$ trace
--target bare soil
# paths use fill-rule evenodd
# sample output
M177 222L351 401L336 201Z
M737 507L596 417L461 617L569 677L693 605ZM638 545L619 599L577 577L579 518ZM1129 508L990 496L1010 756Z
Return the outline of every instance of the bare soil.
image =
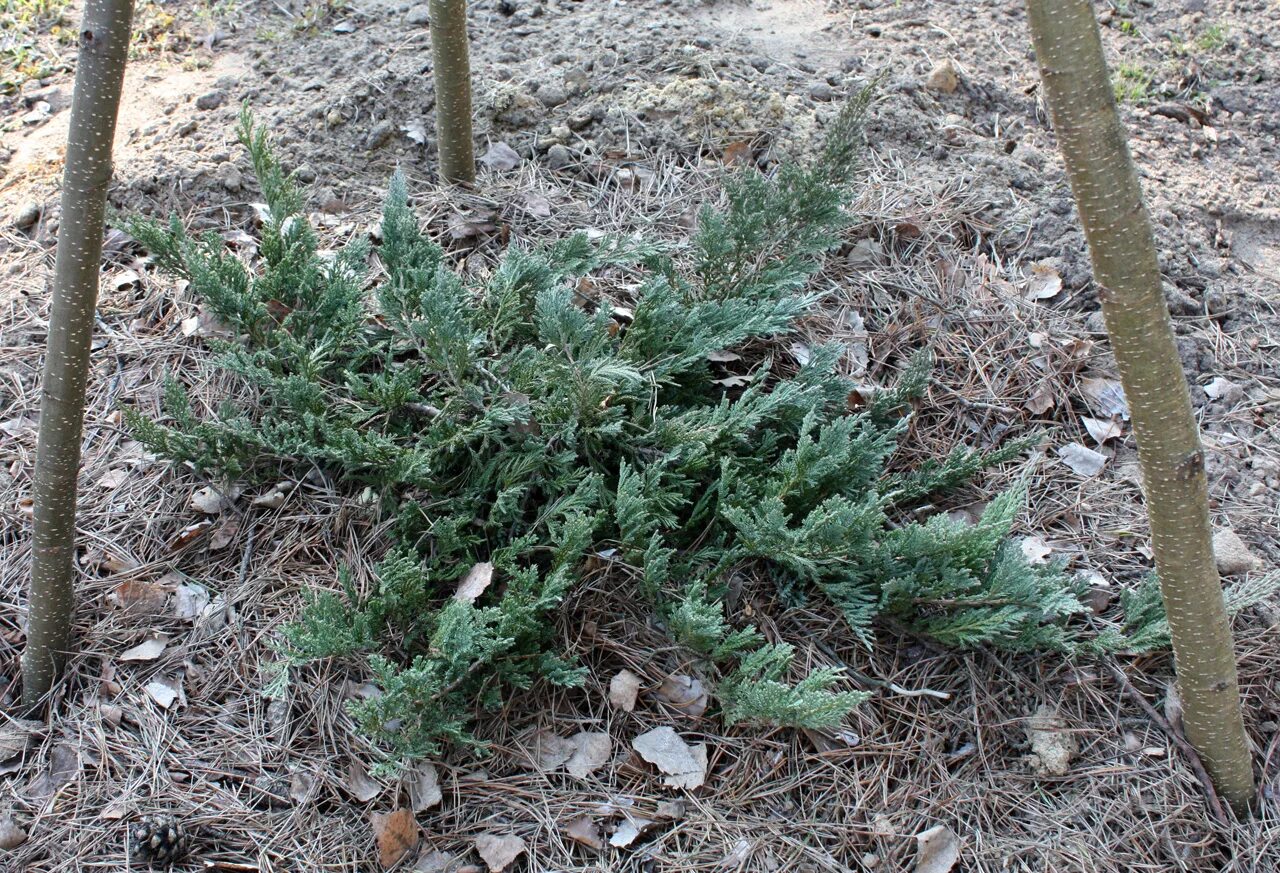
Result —
M1097 388L1114 378L1082 238L1037 80L1022 3L765 0L737 3L480 0L470 6L479 146L504 143L521 161L484 168L473 192L445 190L435 182L429 30L412 4L195 3L146 4L118 131L113 209L179 217L243 245L259 196L233 132L242 102L269 124L285 159L306 183L328 245L367 232L393 169L404 168L421 213L468 269L481 269L507 246L581 229L640 230L679 241L727 165L806 155L843 98L884 72L853 229L819 281L836 291L800 342L839 338L854 347L846 366L870 384L885 383L913 348L933 347L939 372L904 447L903 463L960 442L982 446L1032 431L1046 434L1034 456L955 494L943 510L971 515L995 489L1030 470L1032 495L1019 532L1028 550L1064 559L1094 580L1098 624L1114 620L1114 593L1151 570L1131 432ZM1207 799L1178 737L1167 655L1092 664L940 651L887 629L869 653L822 602L786 609L763 583L742 592L742 618L783 639L811 639L810 664L846 664L876 694L838 735L735 729L658 700L651 691L687 668L640 611L603 586L582 589L562 623L564 641L592 670L582 691L537 690L478 720L491 754L452 753L436 763L443 798L416 815L425 837L398 869L459 870L482 864L473 843L484 832L524 838L517 871L911 870L920 833L942 824L960 838L959 871L1267 871L1280 868L1280 609L1264 604L1236 621L1249 729L1258 754L1263 805L1259 819L1240 824ZM154 409L163 373L178 372L210 406L232 389L209 369L197 302L154 272L127 237L109 236L84 447L80 645L50 724L0 723L0 838L10 823L26 837L0 857L6 871L124 870L126 826L146 813L171 812L197 834L184 870L381 870L371 816L409 803L409 780L368 780L376 756L341 709L369 677L337 663L277 677L272 644L309 587L331 587L340 562L364 585L384 546L379 518L317 483L296 483L280 508L250 507L247 495L217 516L197 513L189 499L208 482L150 459L119 424L120 404ZM1277 335L1280 331L1280 5L1262 0L1138 0L1098 6L1156 232L1181 351L1206 438L1215 525L1239 534L1259 571L1280 565ZM35 419L71 80L64 70L0 98L0 707L10 711L18 689ZM634 736L664 724L709 747L710 779L696 792L672 793L629 747ZM614 746L608 765L582 779L537 767L538 733L608 732ZM566 828L583 815L607 838L629 817L655 820L631 845L595 849L573 841ZM645 691L631 714L609 707L607 683L623 667L641 676ZM1101 472L1083 476L1058 455L1073 442L1103 455ZM159 632L169 641L159 658L122 661L121 654ZM152 609L114 606L136 584L165 594ZM197 584L212 602L190 616L189 599ZM682 798L679 817L660 817L659 802ZM950 63L956 89L937 89Z

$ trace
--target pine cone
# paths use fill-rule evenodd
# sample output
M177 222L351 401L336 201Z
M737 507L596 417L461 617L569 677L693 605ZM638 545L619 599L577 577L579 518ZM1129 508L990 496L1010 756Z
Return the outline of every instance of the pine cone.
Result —
M175 817L170 815L148 815L132 825L129 830L129 848L132 858L153 864L169 865L183 857L188 851L190 844L189 835Z

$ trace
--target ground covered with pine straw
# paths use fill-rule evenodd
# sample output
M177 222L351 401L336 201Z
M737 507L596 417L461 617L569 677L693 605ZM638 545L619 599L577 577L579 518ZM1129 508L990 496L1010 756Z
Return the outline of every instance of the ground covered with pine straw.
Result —
M397 779L370 775L379 758L343 710L348 699L374 692L363 672L336 664L278 673L274 646L308 588L334 588L339 564L364 586L386 548L385 521L317 476L282 482L277 493L209 500L208 481L150 458L121 424L121 404L155 412L163 374L179 371L207 409L237 392L230 378L207 368L212 326L184 289L156 274L126 237L109 236L84 439L76 653L46 725L7 718L0 725L0 837L16 841L0 858L5 869L38 871L125 870L127 827L145 814L172 814L193 835L193 851L177 870L351 871L487 869L479 845L525 848L508 869L522 871L1167 871L1271 871L1280 867L1280 613L1274 603L1250 609L1235 621L1247 723L1257 753L1263 802L1258 819L1240 822L1210 793L1180 732L1170 655L1072 662L1055 655L1019 658L942 650L883 625L870 652L818 596L788 608L765 580L743 579L734 618L776 638L807 640L801 667L844 666L851 687L875 692L839 732L726 728L692 695L673 693L671 680L692 671L646 611L602 572L576 588L557 630L590 671L583 689L536 688L475 723L488 755L455 751ZM1095 624L1114 621L1116 593L1151 570L1132 435L1107 388L1116 377L1087 287L1072 287L1074 256L1047 263L989 223L990 191L971 174L922 167L901 136L919 110L892 78L876 114L850 232L819 278L826 309L775 350L784 364L831 338L849 344L846 367L871 390L889 382L913 350L931 347L939 364L895 463L907 466L960 444L983 447L1037 432L1041 447L946 498L936 509L972 517L1001 486L1030 473L1030 501L1016 532L1028 554L1064 559L1094 581ZM415 207L466 270L483 271L506 245L557 238L585 228L686 239L693 205L711 197L733 149L692 154L654 143L565 174L541 159L484 171L475 192L448 191L432 182L428 161L406 166ZM1208 443L1215 524L1240 531L1260 570L1276 561L1276 379L1271 371L1274 287L1252 277L1223 310L1178 319ZM0 709L14 712L29 557L30 489L52 250L38 232L6 227L0 265ZM335 193L318 177L314 220L329 247L369 232L386 186L382 165ZM636 736L662 726L707 749L707 779L700 789L673 791L631 748ZM153 199L249 251L254 230L251 181L240 202L225 207L206 185L190 198L176 182ZM555 749L582 732L608 734L608 755L573 774ZM414 813L404 855L384 852L395 831L382 816L400 808ZM1104 455L1103 469L1086 476L1058 452L1073 443ZM630 712L610 696L610 681L625 669L641 680ZM125 164L123 206L137 206L146 190ZM1055 279L1066 282L1064 297L1040 296ZM1200 398L1220 375L1222 397Z

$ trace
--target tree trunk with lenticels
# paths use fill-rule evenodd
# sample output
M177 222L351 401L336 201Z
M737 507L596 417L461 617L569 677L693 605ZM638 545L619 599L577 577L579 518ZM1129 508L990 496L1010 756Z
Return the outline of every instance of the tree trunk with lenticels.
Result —
M79 49L62 188L61 209L42 393L36 465L33 478L34 522L27 639L22 659L24 706L34 711L42 704L63 667L69 647L75 595L74 564L77 481L90 347L98 291L106 195L112 172L111 156L131 30L133 0L87 0L78 39Z
M430 0L429 9L433 56L433 73L436 95L436 123L441 177L450 182L467 183L475 180L475 165L473 147L471 83L467 26L466 0Z
M1249 812L1255 793L1250 749L1243 722L1232 635L1213 556L1203 452L1164 296L1152 230L1117 109L1094 13L1089 0L1027 0L1032 37L1057 136L1090 249L1104 317L1131 412L1145 484L1144 493L1152 531L1152 545L1173 642L1186 736L1202 759L1217 789L1240 815Z

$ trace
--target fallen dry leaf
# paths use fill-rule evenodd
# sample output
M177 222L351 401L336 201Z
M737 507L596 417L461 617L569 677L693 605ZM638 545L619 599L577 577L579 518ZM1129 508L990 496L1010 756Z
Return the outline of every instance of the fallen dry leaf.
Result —
M1039 263L1032 265L1031 274L1028 280L1025 296L1027 300L1036 301L1055 297L1062 291L1063 285L1061 277L1056 269L1049 264Z
M193 492L190 502L191 507L197 511L209 515L217 515L230 506L233 502L227 495L211 486L205 486Z
M609 734L601 732L579 732L570 739L575 748L572 754L565 764L565 770L576 778L583 779L607 763L612 755L612 744Z
M43 723L33 720L13 719L7 718L0 721L0 763L9 761L25 751L33 733L43 727Z
M753 161L753 152L751 142L746 140L732 142L723 149L721 159L726 166L747 165Z
M1128 405L1120 381L1099 377L1091 377L1081 380L1079 387L1087 403L1094 412L1105 418L1118 416L1127 421L1130 417Z
M455 600L466 603L473 603L488 588L492 581L494 567L491 562L478 562L470 570L459 586L455 595Z
M1042 538L1035 536L1029 536L1022 539L1020 545L1022 553L1029 563L1033 565L1046 564L1053 550Z
M706 359L711 362L722 363L727 363L741 360L741 355L727 350L716 350L707 354Z
M719 862L717 867L727 870L742 870L751 855L751 842L745 838L738 840Z
M382 786L370 778L364 767L359 762L353 761L349 764L345 786L350 795L361 803L367 803L376 797L382 790Z
M214 527L214 522L210 520L204 520L185 526L169 540L168 547L171 552L175 552L188 548L201 540Z
M625 669L618 673L610 680L609 689L609 699L611 706L629 713L634 710L641 685L641 680L637 675Z
M561 737L546 728L536 734L533 739L533 762L540 770L547 771L555 770L566 763L577 750L577 744L571 740Z
M534 217L543 218L550 217L552 209L550 200L545 196L534 193L525 193L519 199L525 211Z
M114 608L119 609L129 615L153 615L165 611L170 591L167 586L148 581L130 579L119 582L105 598Z
M289 796L295 803L300 804L306 802L313 792L316 784L315 775L300 769L293 773L290 781Z
M1063 462L1077 474L1086 477L1096 476L1103 468L1108 460L1107 456L1086 447L1077 443L1070 443L1059 448L1058 453Z
M425 762L420 764L410 773L409 790L411 807L414 813L420 813L441 803L442 797L437 770L433 763Z
M212 551L218 551L227 547L240 539L241 525L239 519L232 517L225 520L213 530L208 539L208 548Z
M110 575L115 575L139 568L137 561L127 556L108 549L101 549L86 553L83 562L85 566Z
M24 416L0 422L0 430L12 437L16 438L25 434L35 434L38 426L38 421L33 418L29 418Z
M663 726L637 736L632 742L633 748L648 762L655 765L665 774L664 782L668 787L692 789L700 787L705 781L708 764L706 744L688 745L670 726Z
M698 717L704 714L709 705L709 694L703 682L695 677L677 674L667 677L653 693L654 698L687 715Z
M960 841L956 834L946 825L937 825L916 835L917 851L915 873L949 873L959 860Z
M1043 415L1057 403L1054 392L1051 387L1045 384L1040 384L1023 403L1024 407L1036 415Z
M122 653L118 659L122 661L151 661L156 659L164 652L168 639L163 636L157 636L148 639Z
M25 795L38 802L42 802L53 796L60 789L75 779L81 771L81 762L79 754L75 748L65 743L59 743L50 750L48 757L48 766L25 786Z
M523 839L515 835L505 835L493 833L485 833L477 837L475 841L476 848L482 859L492 873L498 873L507 867L526 851L526 845Z
M141 276L133 269L125 268L111 278L110 282L113 289L117 291L135 284L141 285Z
M504 142L492 143L485 153L477 161L492 170L499 171L508 171L519 165L522 160L518 152Z
M401 131L413 142L419 145L424 145L428 138L428 135L425 124L422 120L413 120L401 126Z
M412 812L407 809L401 808L388 813L371 813L371 820L379 855L379 861L384 869L389 869L399 862L407 853L417 845L421 830Z
M128 471L124 469L115 469L109 471L99 478L96 484L98 487L110 490L115 489L127 481L128 475Z
M200 617L208 607L210 602L210 594L208 589L197 583L184 583L176 587L173 610L175 617L186 620L194 620Z
M181 679L174 680L163 678L156 678L147 684L144 688L149 697L163 709L168 709L181 695Z
M1123 432L1122 423L1112 418L1105 419L1098 419L1086 416L1081 416L1081 420L1087 431L1097 444L1101 446L1110 440L1121 436Z
M1230 405L1240 402L1244 396L1244 391L1239 385L1219 375L1210 383L1202 388L1204 392L1211 400L1223 400Z
M589 848L599 850L604 848L604 843L601 838L597 824L587 816L578 816L565 823L563 829L566 836L572 841Z
M465 868L458 867L458 859L451 855L437 850L424 851L425 853L418 858L411 869L415 873L461 873ZM469 868L474 871L479 869L474 867Z
M627 815L616 827L609 841L610 845L616 848L625 848L635 841L646 829L654 824L653 820Z
M278 483L270 490L254 498L251 503L255 506L276 510L281 508L286 502L291 483L287 482Z

